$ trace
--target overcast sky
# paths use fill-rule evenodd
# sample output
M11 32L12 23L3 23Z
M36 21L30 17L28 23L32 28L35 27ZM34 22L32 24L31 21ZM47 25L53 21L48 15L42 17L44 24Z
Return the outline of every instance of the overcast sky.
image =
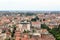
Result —
M54 11L60 11L60 1L58 0L0 0L0 10L42 10L49 11L47 10Z

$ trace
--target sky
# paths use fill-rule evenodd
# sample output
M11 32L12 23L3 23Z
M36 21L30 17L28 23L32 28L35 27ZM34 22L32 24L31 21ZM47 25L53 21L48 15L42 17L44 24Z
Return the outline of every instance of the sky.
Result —
M42 10L43 11L60 11L60 0L0 0L0 10L27 10L32 11L30 10L38 11Z

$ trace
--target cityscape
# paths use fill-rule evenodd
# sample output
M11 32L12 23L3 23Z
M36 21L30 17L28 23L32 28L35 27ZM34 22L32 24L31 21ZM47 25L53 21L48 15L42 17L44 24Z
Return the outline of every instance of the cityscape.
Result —
M0 11L0 40L60 40L60 11Z

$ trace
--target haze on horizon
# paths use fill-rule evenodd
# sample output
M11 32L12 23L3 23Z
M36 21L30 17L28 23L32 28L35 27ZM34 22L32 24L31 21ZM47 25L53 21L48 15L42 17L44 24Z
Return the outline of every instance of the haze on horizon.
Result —
M0 0L0 10L27 10L31 11L32 10L36 11L37 9L37 11L41 10L48 11L60 11L60 0Z

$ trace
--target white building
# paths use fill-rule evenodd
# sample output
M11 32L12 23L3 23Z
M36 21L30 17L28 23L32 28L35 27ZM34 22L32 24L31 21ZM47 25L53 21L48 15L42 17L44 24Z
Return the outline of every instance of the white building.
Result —
M20 22L18 25L18 26L16 30L24 31L25 30L29 30L30 32L30 22L25 22L27 21L23 22Z

